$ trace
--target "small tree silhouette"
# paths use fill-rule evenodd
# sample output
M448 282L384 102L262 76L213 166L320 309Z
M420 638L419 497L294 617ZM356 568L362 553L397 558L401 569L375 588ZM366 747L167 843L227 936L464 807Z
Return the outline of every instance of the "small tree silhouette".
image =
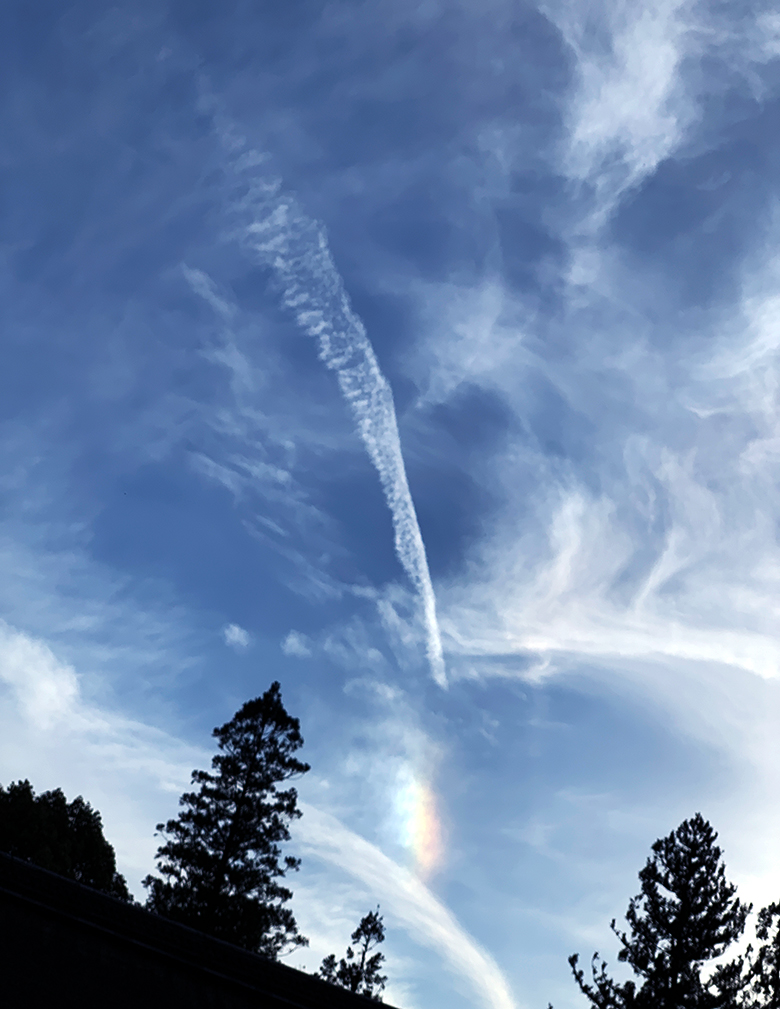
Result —
M319 974L325 980L376 1001L382 1002L381 993L385 986L387 978L379 974L385 955L380 952L369 955L386 937L382 918L376 909L362 918L358 926L351 936L351 941L358 948L348 947L344 958L337 963L335 955L331 954L322 961Z

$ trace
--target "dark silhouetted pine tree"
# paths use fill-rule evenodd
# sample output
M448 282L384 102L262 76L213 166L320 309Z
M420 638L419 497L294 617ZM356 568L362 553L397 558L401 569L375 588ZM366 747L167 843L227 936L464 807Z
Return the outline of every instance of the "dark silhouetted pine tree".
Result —
M746 1009L780 1009L780 904L774 903L759 911L756 932L757 937L762 943L750 968L748 985L742 1005Z
M370 912L362 918L358 926L351 936L351 940L356 949L351 946L347 947L346 956L337 963L335 955L331 954L323 960L318 974L325 980L381 1003L381 993L385 986L387 978L379 973L384 961L384 953L371 953L386 938L383 922L378 909L374 912Z
M591 963L592 981L588 982L575 954L568 960L581 991L597 1009L737 1009L745 983L742 958L718 966L705 978L702 974L703 965L722 955L743 932L749 908L737 899L735 886L727 882L720 849L716 845L717 834L698 812L665 838L657 840L652 847L653 854L639 875L642 892L631 900L626 915L630 933L617 930L614 919L610 925L622 944L618 959L630 966L639 981L616 982L606 972L606 963L595 953Z
M103 835L101 815L79 796L69 803L60 788L36 796L29 780L9 784L7 791L0 786L0 850L123 900L132 901L124 879L116 870L114 849Z
M282 702L279 683L275 681L265 694L246 703L227 724L214 729L220 752L212 760L213 773L195 770L191 778L200 790L182 795L178 818L156 828L167 838L156 854L161 878L150 874L143 883L149 889L147 907L160 914L273 959L286 949L308 944L299 934L292 910L283 906L293 894L278 881L288 871L298 869L301 860L289 856L281 858L281 843L290 839L289 824L300 815L295 788L278 789L278 785L310 770L293 755L303 744L298 719L289 716Z

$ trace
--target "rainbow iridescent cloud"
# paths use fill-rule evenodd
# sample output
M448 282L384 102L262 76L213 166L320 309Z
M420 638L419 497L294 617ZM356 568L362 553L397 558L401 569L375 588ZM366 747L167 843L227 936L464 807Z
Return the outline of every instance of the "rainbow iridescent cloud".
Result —
M428 879L440 865L444 855L443 836L436 795L429 784L410 774L397 793L396 806L401 826L400 839L402 844L410 853L414 861L415 870L421 878Z

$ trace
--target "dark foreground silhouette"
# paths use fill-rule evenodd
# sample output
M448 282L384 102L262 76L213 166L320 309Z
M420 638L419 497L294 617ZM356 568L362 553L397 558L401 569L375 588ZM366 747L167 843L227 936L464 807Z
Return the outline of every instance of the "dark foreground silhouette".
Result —
M127 901L132 900L124 879L116 870L114 849L104 837L100 813L92 808L81 796L69 803L60 788L36 795L29 781L25 780L10 784L6 790L0 785L0 851L32 862L44 868Z
M377 1004L312 975L213 938L143 909L6 855L0 854L0 963L2 967L0 1006L21 1009L55 1006L61 1009L171 1009L172 1005L208 1009L355 1009Z
M716 845L717 833L699 812L652 846L652 853L639 875L641 892L630 901L626 914L627 932L617 928L614 918L610 925L620 944L617 960L630 966L636 980L616 981L607 970L608 965L597 952L592 956L589 979L579 964L578 953L569 958L574 978L583 995L595 1009L780 1009L780 907L773 903L759 912L757 931L758 949L727 958L728 950L742 937L751 907L738 900L735 886L727 881L721 849Z

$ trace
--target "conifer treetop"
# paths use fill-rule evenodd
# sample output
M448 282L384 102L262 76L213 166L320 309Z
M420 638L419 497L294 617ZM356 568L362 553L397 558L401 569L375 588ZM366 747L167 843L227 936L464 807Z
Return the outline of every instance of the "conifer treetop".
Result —
M290 839L289 824L300 816L295 787L279 788L281 784L307 772L310 766L293 756L303 744L299 721L285 710L278 681L262 695L245 703L230 721L212 731L220 750L212 760L212 771L194 770L191 781L200 789L181 795L179 816L157 827L166 839L156 854L161 878L150 875L144 882L150 893L146 904L151 910L275 959L286 948L307 944L299 934L292 912L283 906L293 893L278 881L301 864L293 855L282 858L281 844Z
M628 931L619 930L614 919L610 925L621 944L617 959L629 965L637 978L621 984L613 980L606 971L607 965L596 952L591 961L592 981L588 982L575 954L568 960L580 990L597 1009L737 1009L746 982L743 958L720 964L704 978L702 967L722 955L742 934L750 907L737 899L735 886L727 881L716 831L699 812L652 846L652 854L639 874L641 892L631 899L626 915Z

